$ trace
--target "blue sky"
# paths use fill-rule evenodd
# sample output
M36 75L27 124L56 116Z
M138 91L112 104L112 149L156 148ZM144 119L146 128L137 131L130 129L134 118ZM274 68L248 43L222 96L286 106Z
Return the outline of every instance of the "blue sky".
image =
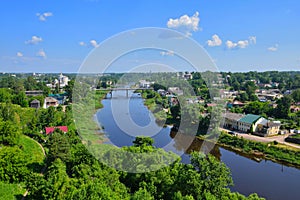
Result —
M123 31L136 28L153 27L170 28L181 32L199 43L215 61L220 71L247 71L254 70L258 71L275 70L300 70L300 2L296 0L275 1L263 0L227 0L221 1L209 0L101 0L2 0L0 4L0 71L11 72L77 72L82 62L93 48L106 39ZM161 54L157 53L157 57L174 56L167 53Z

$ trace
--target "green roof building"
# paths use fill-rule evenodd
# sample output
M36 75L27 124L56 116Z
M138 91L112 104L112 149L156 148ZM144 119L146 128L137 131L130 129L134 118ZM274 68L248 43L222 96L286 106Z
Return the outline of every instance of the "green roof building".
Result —
M239 120L238 121L238 129L244 132L251 132L251 130L255 130L256 128L256 124L257 126L256 122L262 117L258 115L248 114L247 115L243 117Z

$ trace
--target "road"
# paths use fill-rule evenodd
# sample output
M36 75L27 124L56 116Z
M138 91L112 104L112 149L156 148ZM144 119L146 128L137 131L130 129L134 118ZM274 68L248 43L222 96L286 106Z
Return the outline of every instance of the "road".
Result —
M291 133L283 135L279 135L268 137L262 137L254 135L247 134L245 133L241 133L234 131L233 132L239 137L243 137L245 139L251 140L259 142L269 143L270 142L277 141L278 143L286 145L292 147L300 149L300 145L295 144L291 143L285 142L285 138L292 134ZM230 130L229 130L221 128L221 130L228 132L232 131Z

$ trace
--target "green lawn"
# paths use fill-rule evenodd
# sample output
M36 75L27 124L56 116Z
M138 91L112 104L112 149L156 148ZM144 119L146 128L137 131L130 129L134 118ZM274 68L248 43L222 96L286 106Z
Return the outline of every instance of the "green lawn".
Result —
M300 139L300 134L295 134L290 136L291 138Z
M9 184L1 182L0 183L0 199L3 200L17 200L22 199L22 197L26 190L19 184Z
M20 138L20 146L21 144L24 152L28 157L29 164L34 163L39 163L39 164L43 163L44 159L44 155L42 150L40 146L32 139L27 136L23 135Z

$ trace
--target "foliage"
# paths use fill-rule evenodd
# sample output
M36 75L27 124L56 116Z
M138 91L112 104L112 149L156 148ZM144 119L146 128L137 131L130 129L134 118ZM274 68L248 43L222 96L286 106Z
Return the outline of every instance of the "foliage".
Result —
M220 144L224 144L230 147L237 148L241 150L246 153L250 153L254 151L262 152L266 158L285 162L296 165L300 165L300 151L290 150L284 148L278 147L274 144L270 143L269 144L258 142L248 140L234 136L229 135L225 133L223 133L219 138L219 142Z
M16 200L20 198L24 194L25 190L20 184L11 184L0 182L0 199L3 200Z
M48 157L47 155L48 162L51 162L57 159L61 159L62 161L67 162L70 158L70 145L68 137L65 133L62 132L58 129L56 129L49 137L48 142L47 140L47 146L49 150Z
M18 183L24 181L29 172L26 166L27 162L26 158L23 152L17 147L2 147L0 151L0 180L3 181L10 183Z

